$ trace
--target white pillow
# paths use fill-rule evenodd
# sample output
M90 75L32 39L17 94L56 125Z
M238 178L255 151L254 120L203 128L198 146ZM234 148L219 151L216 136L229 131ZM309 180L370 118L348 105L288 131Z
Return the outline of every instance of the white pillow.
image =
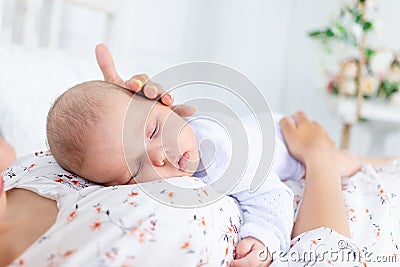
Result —
M101 79L101 75L97 68L94 55L88 55L92 58L84 59L72 56L65 52L58 50L31 48L12 45L14 46L0 46L0 127L6 140L12 144L15 148L18 156L46 149L45 134L46 115L56 97L62 92L76 84L83 81L93 79Z

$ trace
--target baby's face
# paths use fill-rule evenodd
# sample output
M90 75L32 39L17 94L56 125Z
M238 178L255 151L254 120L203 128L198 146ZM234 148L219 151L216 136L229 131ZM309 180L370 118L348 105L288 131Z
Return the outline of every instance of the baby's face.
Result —
M109 116L104 119L102 130L95 133L92 137L92 150L88 152L85 162L82 176L94 181L108 185L131 184L186 175L191 176L197 169L199 162L198 146L195 134L191 128L185 121L169 108L157 102L151 101L138 96L132 98L125 96L118 96L112 99L112 109Z

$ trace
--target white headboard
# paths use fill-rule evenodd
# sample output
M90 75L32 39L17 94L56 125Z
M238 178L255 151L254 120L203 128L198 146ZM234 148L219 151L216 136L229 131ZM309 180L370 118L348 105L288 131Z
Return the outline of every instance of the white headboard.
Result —
M63 15L63 11L66 5L75 5L83 8L90 9L105 15L107 22L104 31L104 41L107 42L110 38L111 33L116 11L116 2L108 0L0 0L0 43L10 43L23 44L29 46L36 46L54 48L58 48L60 43L60 34Z
M94 51L95 41L89 45L93 53L88 52L83 55L79 55L67 49L61 49L66 38L70 38L71 33L61 26L68 19L76 19L64 15L66 9L93 14L101 19L104 14L107 24L97 25L97 21L88 20L90 27L105 27L98 30L105 33L101 41L105 42L109 38L113 22L115 18L115 7L116 1L104 0L0 0L0 130L3 134L5 139L15 147L18 156L40 150L46 149L45 130L47 113L52 103L58 95L75 84L88 80L101 79L102 77L95 60ZM79 49L83 43L77 38L72 38ZM68 8L67 5L74 5Z

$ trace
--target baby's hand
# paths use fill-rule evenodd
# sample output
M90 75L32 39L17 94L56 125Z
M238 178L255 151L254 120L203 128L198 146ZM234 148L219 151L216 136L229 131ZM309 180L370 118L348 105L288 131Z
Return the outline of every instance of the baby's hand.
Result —
M269 266L271 261L269 256L266 261L259 260L260 251L266 249L262 242L257 239L253 237L246 237L240 241L236 249L236 253L235 260L232 261L230 266L235 267L264 267Z

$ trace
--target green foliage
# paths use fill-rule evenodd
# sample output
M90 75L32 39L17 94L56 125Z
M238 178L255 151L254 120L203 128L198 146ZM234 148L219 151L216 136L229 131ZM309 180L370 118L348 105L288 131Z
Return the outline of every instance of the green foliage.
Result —
M373 23L369 21L365 21L367 22L364 22L363 26L363 30L364 32L368 32L368 31L372 30L373 26Z
M345 47L348 48L352 58L343 58L340 63L344 63L354 60L358 63L359 59L354 55L355 49L360 52L361 45L360 41L368 37L375 29L373 21L365 18L363 12L366 8L367 0L348 0L340 9L338 15L325 27L308 32L309 37L321 42L327 54L333 55L338 44L344 44ZM388 99L395 93L400 91L400 81L391 81L387 79L386 75L379 73L373 73L373 69L372 65L374 56L377 56L378 51L368 46L367 42L364 53L366 59L365 66L365 75L369 75L379 82L379 89L377 90L377 83L372 82L373 88L369 88L374 92L365 92L363 98L381 98ZM327 89L328 93L335 95L339 95L339 83L345 87L345 80L339 79L339 75L348 75L343 72L337 74L328 84ZM400 60L398 59L393 61L391 68L395 71L400 71L395 68L400 67ZM357 77L343 77L353 79L357 82ZM356 97L356 95L345 95L348 97ZM399 73L395 73L393 77L398 77ZM340 46L340 52L344 51L342 46ZM344 57L341 53L338 57ZM359 89L359 84L357 83L357 89ZM345 64L340 67L345 68Z
M368 48L365 50L365 54L367 61L370 61L372 57L376 54L376 50L369 48Z
M334 95L338 95L339 93L339 89L337 85L334 85L332 90L332 94Z
M364 21L361 8L359 3L365 4L366 1L356 0L352 4L348 4L342 7L339 13L339 16L333 20L332 24L328 26L322 30L315 30L308 33L309 37L319 40L323 43L327 43L331 41L338 41L357 48L359 45L359 38L354 31L354 25L358 25L360 28L363 34L367 34L373 30L374 26L372 21Z
M380 87L379 93L385 97L385 98L389 98L391 95L399 90L400 83L399 81L393 82L391 82L387 80L383 80Z

